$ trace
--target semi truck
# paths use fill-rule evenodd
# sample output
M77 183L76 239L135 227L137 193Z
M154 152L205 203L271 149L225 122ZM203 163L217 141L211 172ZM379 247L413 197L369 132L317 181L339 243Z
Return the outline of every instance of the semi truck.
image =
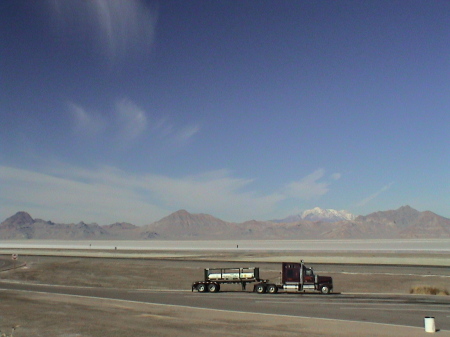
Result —
M306 266L302 260L300 263L290 262L283 262L279 282L272 282L268 280L260 278L258 267L244 268L210 268L204 269L204 279L201 281L195 281L192 285L192 291L205 292L216 292L220 291L220 286L224 284L241 284L243 291L248 283L254 283L253 291L260 294L267 293L274 294L280 291L287 292L302 292L311 291L329 294L333 289L333 282L332 277L315 275L313 269Z

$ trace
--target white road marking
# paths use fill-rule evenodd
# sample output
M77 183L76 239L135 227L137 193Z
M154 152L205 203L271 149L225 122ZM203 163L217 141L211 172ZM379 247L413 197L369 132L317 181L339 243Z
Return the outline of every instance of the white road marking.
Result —
M335 272L335 274L339 274L356 275L378 275L397 276L409 276L428 277L435 277L450 278L450 275L445 275L425 274L415 274L411 273L407 274L399 273L380 273L372 272L368 273L358 272Z
M378 310L375 308L373 307L358 307L354 306L356 307L344 307L338 308L341 310ZM383 307L385 308L381 308L377 309L379 310L388 311L420 311L424 309L405 309L387 308ZM445 310L431 309L427 308L426 311L429 312L440 312L449 313L449 310ZM450 317L450 316L446 316L449 317Z
M360 307L361 304L367 306L367 301L363 299L361 303L355 302L347 303L343 303L339 301L337 302L330 302L320 304L326 306L334 305L341 306L341 308L347 308L348 310L355 309L374 309L378 306L383 307L379 309L386 310L397 310L388 308L394 306L398 308L403 306L405 307L409 307L416 304L412 303L397 303L396 300L383 300L383 303L373 303L369 304L373 307ZM284 304L290 301L283 301L277 300L279 301L270 301L271 304ZM448 310L436 309L430 309L431 311L446 312L450 312L450 305ZM267 303L267 301L261 300L256 300L255 303ZM422 310L420 309L407 309L408 310L413 311ZM441 308L441 306L436 304L435 307ZM426 307L429 308L434 306L432 304ZM418 302L417 305L421 305ZM400 309L401 310L406 310L406 309Z

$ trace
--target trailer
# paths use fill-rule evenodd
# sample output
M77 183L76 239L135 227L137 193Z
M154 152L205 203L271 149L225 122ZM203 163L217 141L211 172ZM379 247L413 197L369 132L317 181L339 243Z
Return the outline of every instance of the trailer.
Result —
M241 284L243 290L245 290L247 284L257 282L265 282L269 280L260 279L259 274L259 268L255 267L248 267L244 268L208 268L204 269L204 279L201 281L195 281L192 285L192 291L205 292L216 292L220 291L220 284Z
M244 268L210 268L204 269L204 279L201 281L195 281L192 285L192 291L205 292L219 292L221 284L241 284L243 291L248 283L255 283L253 291L260 294L266 293L273 294L279 292L303 292L312 291L327 294L331 293L333 289L333 282L332 277L315 275L313 269L306 266L302 260L300 263L290 262L283 262L279 282L271 282L265 279L261 279L259 273L260 271L258 267Z

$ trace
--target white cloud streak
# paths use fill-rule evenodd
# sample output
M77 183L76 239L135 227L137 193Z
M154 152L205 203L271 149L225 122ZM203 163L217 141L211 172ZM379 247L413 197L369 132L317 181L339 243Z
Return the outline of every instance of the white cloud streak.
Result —
M147 117L144 111L132 102L126 99L123 99L116 103L116 113L118 125L120 129L120 133L121 139L128 141L134 140L139 136L146 130L147 126Z
M285 197L277 194L263 195L259 195L253 192L244 192L243 190L251 184L252 180L247 179L233 178L227 170L217 170L219 171L208 172L194 176L188 176L180 179L158 176L149 176L145 177L144 184L155 193L158 198L164 201L166 205L174 206L179 205L184 205L183 208L191 209L200 212L207 210L215 214L232 214L240 218L246 218L251 217L257 214L265 213L269 210L273 209L276 203Z
M339 180L341 177L342 176L341 173L333 173L331 176L332 179L335 180Z
M390 189L394 183L392 182L382 187L381 189L365 198L359 202L357 204L358 207L360 207L364 206L369 203L383 193Z
M158 134L160 138L167 138L171 139L176 143L181 145L185 143L195 136L201 129L200 124L192 124L182 127L177 127L172 123L171 123L169 119L166 115L165 117L161 118L157 121L153 123L152 130L155 134Z
M98 114L86 111L85 109L80 106L73 103L68 104L69 111L72 115L74 122L73 127L73 131L78 134L81 134L85 136L93 136L99 134L104 131L105 125L105 120Z
M291 197L303 199L312 199L317 198L326 194L329 190L329 183L325 182L318 181L324 177L325 171L324 169L318 169L313 172L300 180L289 183L286 188L286 194Z
M110 61L115 61L136 52L140 53L148 51L153 43L157 18L157 12L154 8L150 8L146 2L141 0L96 0L82 1L60 0L46 0L52 13L58 24L58 31L64 31L70 34L77 32L82 35L87 39L95 38L94 48L100 47L108 57Z
M179 131L176 135L176 140L180 143L185 143L200 131L200 126L198 125L189 125L179 130Z
M184 145L197 134L201 129L200 124L189 124L185 126L176 126L166 117L154 121L145 110L130 100L123 98L115 103L111 112L100 114L86 109L80 105L73 103L68 103L68 110L73 120L72 127L73 134L81 134L87 137L111 137L110 141L114 142L122 147L126 147L139 138L146 136L154 136L163 139L176 145Z

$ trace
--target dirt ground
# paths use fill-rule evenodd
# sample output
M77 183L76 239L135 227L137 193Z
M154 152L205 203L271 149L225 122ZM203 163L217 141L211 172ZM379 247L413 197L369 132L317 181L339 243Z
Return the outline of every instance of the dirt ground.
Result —
M275 336L407 336L424 336L423 329L359 323L255 314L246 314L171 306L134 303L112 300L90 299L72 296L2 290L0 294L0 331L11 334L13 326L18 326L14 331L14 336L76 337L131 336L135 337L146 336L243 336L256 335L264 337ZM130 289L177 289L190 290L192 281L202 279L202 268L217 267L256 266L249 261L245 265L212 258L214 262L210 261L186 259L117 259L39 256L22 256L21 261L27 265L19 269L0 272L0 281L6 281ZM408 293L411 286L428 285L438 287L448 287L448 268L442 269L442 275L436 275L436 269L431 273L424 269L425 275L414 275L406 269L406 273L398 273L396 266L353 266L318 264L313 266L318 274L333 276L336 292ZM276 280L279 275L279 263L256 263L262 272L261 277ZM447 336L446 332L441 332L440 336Z

